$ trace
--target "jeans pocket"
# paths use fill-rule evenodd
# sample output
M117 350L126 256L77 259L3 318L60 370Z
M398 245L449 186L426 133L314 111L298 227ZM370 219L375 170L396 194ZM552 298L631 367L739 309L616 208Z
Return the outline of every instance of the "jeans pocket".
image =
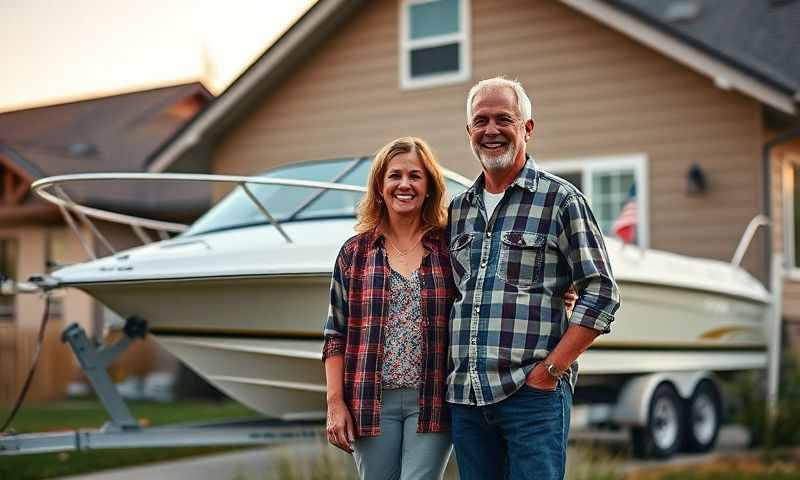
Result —
M528 288L541 281L543 272L544 252L547 238L546 234L523 232L525 231L507 231L502 234L499 264L498 269L498 276L506 283L519 288Z
M555 388L551 390L537 388L530 385L526 382L524 382L523 388L525 388L531 392L535 393L540 394L548 395L557 393L559 389L559 384L557 383Z

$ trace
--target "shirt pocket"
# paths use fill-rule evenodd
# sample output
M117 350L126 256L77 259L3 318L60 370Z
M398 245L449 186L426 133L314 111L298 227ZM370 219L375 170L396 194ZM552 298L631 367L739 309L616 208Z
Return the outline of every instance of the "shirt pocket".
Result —
M506 283L519 288L530 288L535 284L541 282L543 274L544 252L547 238L546 234L532 233L521 231L508 231L502 233L498 272L498 276Z
M471 267L470 262L471 250L471 246L473 238L473 233L463 233L458 235L451 241L450 248L451 263L452 267L454 280L456 285L466 282L471 276Z

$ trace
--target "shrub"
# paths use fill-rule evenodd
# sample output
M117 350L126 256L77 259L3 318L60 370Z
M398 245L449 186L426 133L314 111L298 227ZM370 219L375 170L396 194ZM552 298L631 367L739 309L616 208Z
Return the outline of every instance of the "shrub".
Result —
M766 378L762 373L748 372L741 377L737 383L735 388L739 402L739 408L735 418L747 427L751 434L751 445L769 448L783 446L800 445L800 363L797 355L788 354L785 358L781 370L781 376L779 388L779 396L776 408L772 415L768 416L766 410Z

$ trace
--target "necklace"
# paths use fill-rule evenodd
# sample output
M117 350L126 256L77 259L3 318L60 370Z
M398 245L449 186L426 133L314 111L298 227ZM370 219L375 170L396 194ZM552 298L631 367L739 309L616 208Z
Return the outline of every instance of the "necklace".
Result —
M410 253L415 250L419 243L419 240L406 250L404 251L395 245L393 241L390 241L387 236L387 244L398 253L401 257L405 257L406 256Z

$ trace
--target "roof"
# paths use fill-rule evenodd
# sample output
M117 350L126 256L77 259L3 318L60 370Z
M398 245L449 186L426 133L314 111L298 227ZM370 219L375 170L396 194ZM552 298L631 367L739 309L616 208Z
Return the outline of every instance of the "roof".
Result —
M559 0L564 4L608 26L713 79L720 88L736 89L764 104L789 115L797 115L800 98L800 71L797 66L800 59L795 53L800 45L799 8L800 0L598 0ZM204 111L189 123L154 155L148 166L148 171L207 171L210 167L210 149L226 129L240 120L257 104L253 99L265 95L313 51L337 31L338 27L358 12L365 0L320 0L269 48ZM699 14L690 20L674 21L665 12L688 3L699 5ZM733 23L732 31L725 30Z
M67 103L0 113L0 155L16 165L33 179L56 175L90 172L140 172L145 170L148 158L186 123L207 105L212 97L202 84L198 82ZM172 189L162 191L137 184L93 187L90 192L74 192L75 199L100 207L121 209L130 213L150 213L160 205L180 210L197 210L197 201L202 197L204 207L208 203L207 194L199 196ZM195 206L190 207L186 200L191 197Z
M794 94L800 90L800 1L793 0L606 0L611 4L636 16L651 25L671 34L685 42L704 50L724 61L788 93Z

